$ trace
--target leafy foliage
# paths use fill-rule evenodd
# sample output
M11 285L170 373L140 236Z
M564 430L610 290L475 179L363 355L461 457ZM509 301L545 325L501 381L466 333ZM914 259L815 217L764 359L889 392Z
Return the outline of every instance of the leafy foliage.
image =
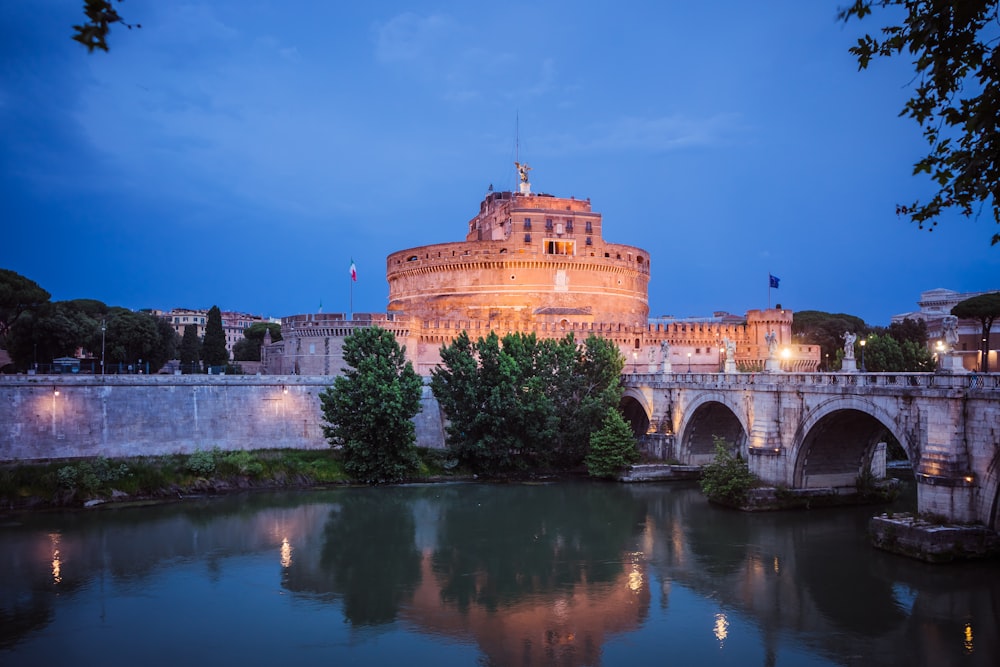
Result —
M473 344L465 331L451 343L441 349L442 366L432 371L431 386L449 421L447 428L447 444L462 463L479 472L490 474L536 466L570 467L581 463L587 452L590 434L599 427L609 409L616 407L621 397L619 378L623 362L615 344L592 335L579 347L571 335L559 340L538 340L534 334L511 333L501 339L493 332Z
M418 467L415 445L415 428L411 420L419 412L422 382L391 333L379 327L370 327L358 330L346 338L344 344L344 359L351 367L320 395L325 422L323 430L331 445L342 449L345 471L353 478L370 483L397 482L413 473Z
M0 269L0 347L6 348L7 337L11 327L23 313L37 309L49 301L51 295L33 281L13 271L5 269Z
M715 447L715 456L713 462L704 466L700 482L701 490L711 501L736 507L746 504L749 491L759 480L750 472L747 464L738 453L734 456L724 438L713 436Z
M1000 291L972 297L956 304L951 310L951 314L963 319L975 319L981 322L981 367L984 372L989 372L989 361L988 357L990 333L994 322L1000 315Z
M608 411L601 428L590 436L590 449L584 461L590 476L613 478L630 465L639 460L637 445L631 426L626 423L620 412L616 408Z
M824 370L840 370L843 353L843 334L847 331L861 333L867 330L867 326L861 318L843 313L830 314L822 311L804 310L793 313L792 334L803 344L819 345L821 349L821 362ZM826 368L828 361L830 367Z
M140 24L127 24L116 11L110 0L85 0L84 12L88 19L87 23L73 26L75 33L72 38L87 47L89 53L96 48L108 52L106 39L112 24L118 23L129 29L136 28L142 28Z
M868 372L932 372L934 368L934 359L924 343L917 344L911 340L905 340L901 342L887 332L882 334L871 334L866 337L866 344L864 354L865 367ZM862 356L859 350L856 357Z
M202 360L206 366L223 366L227 364L229 357L224 330L222 325L221 312L218 306L213 305L208 312L204 336L201 351Z
M907 52L912 58L916 74L916 88L900 114L914 119L921 127L930 149L929 154L914 165L914 174L926 173L939 189L929 201L897 206L897 213L907 216L921 228L933 229L943 210L955 209L968 218L985 206L991 207L995 222L1000 223L1000 162L996 158L1000 145L1000 56L996 52L997 40L998 2L992 0L856 0L839 14L842 20L861 19L872 13L872 8L900 9L904 12L901 24L882 27L880 39L867 34L849 51L858 59L859 69L866 69L873 58L894 56ZM1000 234L993 234L991 244L1000 243Z
M280 324L267 322L257 322L243 331L244 338L234 345L233 356L236 361L261 361L261 349L266 332L270 332L272 343L282 340Z

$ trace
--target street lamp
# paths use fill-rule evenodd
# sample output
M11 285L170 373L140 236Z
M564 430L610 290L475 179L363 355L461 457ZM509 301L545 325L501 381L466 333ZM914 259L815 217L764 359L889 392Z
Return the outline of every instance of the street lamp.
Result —
M687 371L689 375L691 372L691 358L692 354L689 352L687 353L688 367Z
M865 352L866 339L861 339L860 343L862 355L861 364L861 372L866 372L865 361L864 350Z
M637 359L638 353L634 351L633 352L632 354L633 358L633 374L637 374Z
M106 321L102 319L101 327L102 337L102 345L101 368L101 374L104 375L105 373L105 343Z
M789 347L784 347L781 352L782 362L782 371L789 371L788 363L791 353Z
M825 371L829 373L830 371L829 353L825 353Z

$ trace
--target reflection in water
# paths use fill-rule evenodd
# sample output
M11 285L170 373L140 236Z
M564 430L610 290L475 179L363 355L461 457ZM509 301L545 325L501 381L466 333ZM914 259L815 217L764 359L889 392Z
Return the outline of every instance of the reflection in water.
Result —
M280 553L280 564L282 568L289 568L292 562L292 548L287 537L284 537L282 541Z
M254 664L295 658L296 664L521 665L741 664L994 665L1000 649L1000 576L994 563L933 567L872 550L867 541L865 508L795 513L746 514L710 507L694 488L676 485L554 484L546 485L462 485L340 489L313 493L260 495L136 510L26 515L0 531L0 664L64 664L81 655L105 655L107 665L177 665L194 651L206 661Z
M724 613L717 613L715 616L715 621L713 629L713 632L721 647L728 636L729 621Z
M61 569L61 562L59 546L60 536L58 533L50 533L48 536L51 542L51 567L53 584L58 584L62 582Z

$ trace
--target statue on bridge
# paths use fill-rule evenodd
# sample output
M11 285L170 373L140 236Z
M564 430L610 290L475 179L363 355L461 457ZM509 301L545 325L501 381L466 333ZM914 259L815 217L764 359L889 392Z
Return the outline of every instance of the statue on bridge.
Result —
M723 340L725 350L724 373L736 373L735 359L736 345L735 341L725 337Z
M844 359L855 359L854 346L857 337L857 335L849 331L844 333Z
M954 350L959 341L958 328L958 317L953 315L948 315L942 321L942 331L944 343L944 354L951 354Z
M773 360L776 356L778 341L776 331L772 330L765 335L765 342L767 343L768 351L768 358Z
M660 344L662 368L663 368L662 372L667 373L672 372L670 357L670 345L668 341L664 340Z

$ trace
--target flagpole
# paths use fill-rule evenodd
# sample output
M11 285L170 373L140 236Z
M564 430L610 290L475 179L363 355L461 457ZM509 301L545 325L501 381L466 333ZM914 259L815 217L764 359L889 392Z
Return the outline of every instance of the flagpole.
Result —
M768 295L767 302L768 304L767 309L770 310L771 296L771 282L770 275L771 275L769 272L768 279Z

